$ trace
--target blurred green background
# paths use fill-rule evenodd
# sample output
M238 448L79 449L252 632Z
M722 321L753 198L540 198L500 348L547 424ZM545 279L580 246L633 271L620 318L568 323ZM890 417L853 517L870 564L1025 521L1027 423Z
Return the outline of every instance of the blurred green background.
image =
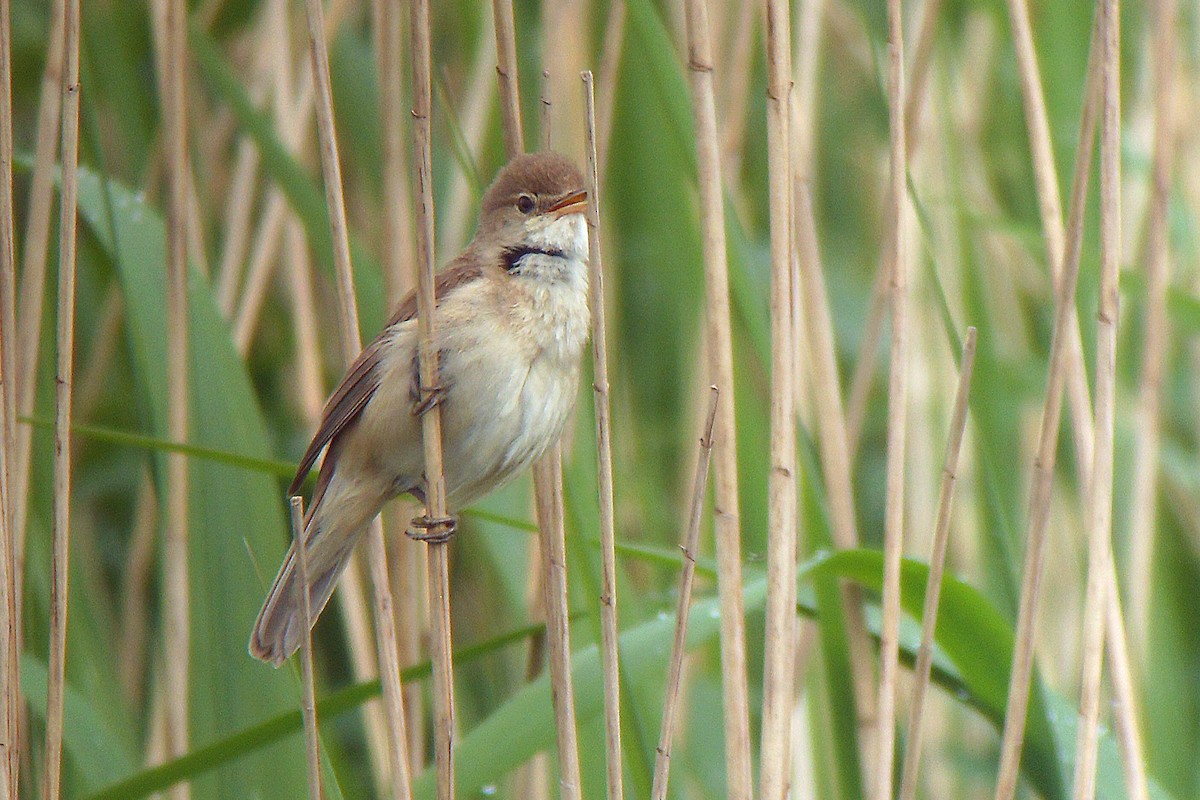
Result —
M191 4L188 120L193 177L191 326L191 473L191 758L154 770L162 751L161 541L167 420L162 134L151 4L98 0L84 4L76 413L75 451L65 777L66 797L137 797L186 777L196 798L294 798L305 792L297 672L268 669L245 654L249 629L287 538L284 486L313 429L313 408L341 375L328 229L310 114L292 115L309 71L302 3L206 1ZM935 691L927 713L923 797L989 797L996 769L1030 482L1054 311L1015 56L1003 3L942 2L923 110L910 151L912 368L904 605L918 619L961 335L978 326L979 350L950 551L957 584L944 595ZM580 69L594 69L601 102L603 233L609 316L628 796L647 796L676 591L678 552L704 400L703 295L694 144L680 2L515 2L526 142L539 141L541 69L549 70L553 146L583 162ZM837 575L863 581L874 627L884 500L887 347L864 337L885 228L888 132L884 3L852 0L795 3L797 177L811 183L845 396L869 348L881 347L855 457L855 507L864 550L832 558L807 371L799 377L802 640L814 645L801 662L793 797L861 798L843 623L828 590ZM1200 797L1200 536L1195 213L1200 197L1196 4L1180 13L1168 222L1171 277L1152 572L1131 575L1128 554L1145 287L1147 209L1154 128L1150 4L1128 2L1122 12L1124 238L1113 549L1124 581L1150 587L1145 635L1134 638L1146 755L1156 798ZM765 82L761 8L710 2L734 317L736 404L752 709L760 703L770 347ZM526 681L531 492L525 476L470 513L453 547L454 629L458 663L460 797L521 797L513 770L535 752L555 749L548 687ZM491 16L486 4L452 1L433 8L434 170L440 264L470 237L480 194L503 161ZM1068 418L1063 422L1038 656L1041 679L1026 748L1022 794L1058 799L1069 791L1086 551ZM396 280L382 274L383 135L370 3L346 0L328 6L333 84L364 338L380 330ZM46 297L17 307L22 333L43 309L34 407L24 604L29 735L23 788L32 796L40 771L48 608L56 236L50 235ZM603 795L604 748L596 651L599 567L591 391L582 392L566 455L567 535L585 797ZM719 798L725 792L714 578L703 559L671 786L674 797ZM342 703L321 718L328 796L384 797L360 706L378 688L358 683L345 627L333 605L316 630L318 694ZM1033 2L1031 11L1064 203L1074 159L1093 9L1086 3ZM26 253L32 175L38 128L52 7L41 0L12 2L18 254ZM1077 302L1087 362L1092 363L1099 255L1093 177ZM314 374L303 376L292 286L309 268L318 324ZM1125 796L1116 746L1104 740L1099 797ZM249 265L270 242L260 308L246 303ZM229 216L244 158L256 161L244 214ZM406 6L402 6L403 109L409 101ZM910 3L906 25L914 35L923 4ZM398 610L419 631L420 603ZM910 619L902 643L910 654L919 633ZM413 672L414 698L428 686Z

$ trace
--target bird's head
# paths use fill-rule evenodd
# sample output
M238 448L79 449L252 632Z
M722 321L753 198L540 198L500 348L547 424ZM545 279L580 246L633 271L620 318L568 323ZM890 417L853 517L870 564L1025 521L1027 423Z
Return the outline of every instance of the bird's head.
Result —
M541 152L516 156L499 173L483 197L480 224L475 240L475 247L487 246L489 256L499 255L509 271L520 270L526 256L539 254L586 262L588 252L587 235L584 217L588 201L582 174L567 158L556 153Z

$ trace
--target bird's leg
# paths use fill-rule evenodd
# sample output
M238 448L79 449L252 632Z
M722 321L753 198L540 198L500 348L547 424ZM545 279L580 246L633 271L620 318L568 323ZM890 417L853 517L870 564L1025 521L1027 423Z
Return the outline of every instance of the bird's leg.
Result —
M447 543L455 535L457 528L457 518L453 516L433 517L426 513L421 516L412 519L410 528L406 530L406 535L412 539L433 544Z

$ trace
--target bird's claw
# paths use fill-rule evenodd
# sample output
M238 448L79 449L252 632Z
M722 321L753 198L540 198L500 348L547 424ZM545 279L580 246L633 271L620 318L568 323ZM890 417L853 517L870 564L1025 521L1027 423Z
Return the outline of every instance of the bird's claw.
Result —
M409 538L431 544L443 544L449 541L457 531L457 520L455 516L433 517L426 514L411 520L411 527L405 531Z
M444 400L447 394L447 390L445 384L439 384L429 389L420 386L420 402L413 407L412 414L418 417L422 416L434 407L441 404Z

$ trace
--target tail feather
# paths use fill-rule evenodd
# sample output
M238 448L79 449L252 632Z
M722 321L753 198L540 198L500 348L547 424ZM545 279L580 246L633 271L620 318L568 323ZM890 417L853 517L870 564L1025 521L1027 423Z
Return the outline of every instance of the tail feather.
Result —
M356 472L344 471L340 468L325 478L324 468L305 525L307 584L312 623L316 620L330 599L338 579L348 563L354 548L370 522L395 492L391 485ZM251 655L278 667L299 648L305 634L303 601L300 592L299 567L294 544L289 550L255 623L249 645Z
M299 648L305 634L303 601L299 591L300 569L293 544L287 555L255 623L249 647L252 656L278 667ZM340 548L322 553L318 547L306 552L311 622L315 623L331 596L340 575L347 565L358 536L347 537Z

